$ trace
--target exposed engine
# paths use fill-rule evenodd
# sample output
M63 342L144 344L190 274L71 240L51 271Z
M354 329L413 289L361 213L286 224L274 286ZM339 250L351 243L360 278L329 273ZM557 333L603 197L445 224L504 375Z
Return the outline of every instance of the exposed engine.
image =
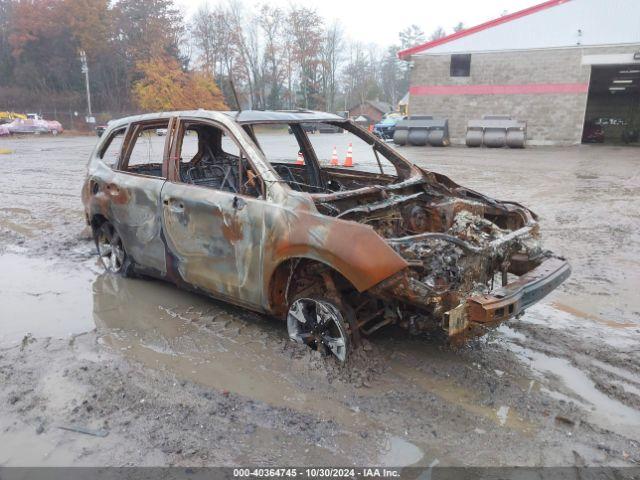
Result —
M373 288L373 294L400 305L385 310L398 311L398 323L414 331L433 328L434 319L446 327L447 312L469 296L486 294L498 286L507 284L509 274L519 275L539 264L544 256L537 239L537 225L534 214L520 205L492 200L470 190L443 185L433 178L433 182L423 182L396 190L392 185L367 191L360 195L351 195L347 192L338 192L332 199L323 198L317 207L324 213L338 218L368 224L379 234L409 263L411 268Z

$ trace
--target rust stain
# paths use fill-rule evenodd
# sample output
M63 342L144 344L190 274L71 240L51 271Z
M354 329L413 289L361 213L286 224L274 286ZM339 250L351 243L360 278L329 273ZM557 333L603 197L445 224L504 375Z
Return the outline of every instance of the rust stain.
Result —
M241 223L236 215L229 215L223 214L222 230L224 237L232 243L242 240L243 236L243 228Z

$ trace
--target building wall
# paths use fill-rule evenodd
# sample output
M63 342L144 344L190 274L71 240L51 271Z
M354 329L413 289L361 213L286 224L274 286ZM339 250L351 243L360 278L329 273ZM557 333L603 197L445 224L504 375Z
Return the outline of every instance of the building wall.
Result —
M472 53L470 77L450 77L450 54L429 55L425 53L412 58L414 65L411 72L411 93L409 109L410 114L429 114L449 118L450 134L454 143L463 143L468 120L481 118L483 114L508 114L527 122L528 144L574 144L580 142L585 112L591 66L582 64L582 56L589 54L631 53L640 49L640 44L614 47L582 47L558 49ZM474 86L480 86L482 92L492 88L496 93L464 93L474 91ZM512 93L499 93L503 89ZM534 91L539 93L517 93Z

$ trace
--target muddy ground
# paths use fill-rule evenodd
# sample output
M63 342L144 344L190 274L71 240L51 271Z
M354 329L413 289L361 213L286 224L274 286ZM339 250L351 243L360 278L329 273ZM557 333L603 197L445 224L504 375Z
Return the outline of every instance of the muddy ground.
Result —
M574 274L563 286L520 318L461 348L448 347L440 337L411 337L394 330L381 331L369 341L347 369L287 341L285 324L174 288L158 281L113 277L102 273L84 227L79 194L86 161L96 139L92 137L39 137L0 140L0 148L12 151L0 158L0 465L436 465L504 466L509 465L637 465L640 461L640 165L639 149L603 146L514 150L402 148L410 159L492 196L519 201L539 213L545 245L570 259ZM331 134L313 141L332 143Z

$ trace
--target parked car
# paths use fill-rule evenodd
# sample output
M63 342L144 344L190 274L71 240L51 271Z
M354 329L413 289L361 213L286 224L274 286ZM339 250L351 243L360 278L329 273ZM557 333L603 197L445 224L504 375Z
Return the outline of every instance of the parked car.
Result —
M64 130L60 122L56 121L52 121L44 120L45 121L48 127L48 133L49 133L55 136L56 135L63 133Z
M95 127L95 131L98 137L101 137L107 127L107 125L99 125Z
M605 139L604 130L603 126L597 123L593 122L586 122L583 130L583 134L582 141L585 143L603 143Z
M199 111L148 114L112 121L91 156L82 194L87 223L91 226L98 254L105 268L114 274L156 277L285 321L291 339L344 361L362 337L394 323L414 333L439 328L455 339L480 333L516 316L560 285L571 274L567 261L542 248L538 238L539 225L535 214L519 203L495 200L409 162L386 143L337 115L318 112L277 112L263 111L221 112ZM375 173L363 167L347 168L322 164L304 126L312 124L334 124L376 156L373 165L389 164L394 173ZM262 150L254 125L288 126L295 134L297 144L283 157L273 158ZM158 148L144 132L170 126L164 148Z
M301 124L302 129L307 133L315 133L318 131L319 125L318 123L304 123L306 124ZM288 131L288 133L292 135L293 131L289 126Z
M63 127L59 122L28 118L26 119L18 118L5 125L13 134L48 134L57 135L63 132ZM32 116L36 114L28 114Z
M387 140L393 139L394 134L396 125L403 117L395 116L393 117L388 117L383 119L378 123L374 125L373 132L375 135L382 139Z
M334 133L341 133L342 129L333 125L320 123L319 125L318 123L318 132L323 134Z
M167 129L165 128L159 128L155 130L157 136L166 136L167 134Z

